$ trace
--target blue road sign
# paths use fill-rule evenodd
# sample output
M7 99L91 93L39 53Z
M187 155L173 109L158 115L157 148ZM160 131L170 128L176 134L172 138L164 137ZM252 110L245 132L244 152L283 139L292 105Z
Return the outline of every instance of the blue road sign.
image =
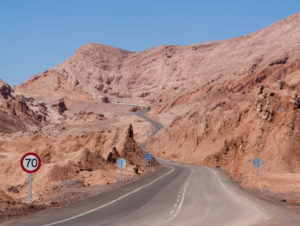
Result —
M150 162L152 160L153 156L150 152L146 152L148 153L144 154L144 158L146 162Z
M120 169L120 180L122 183L122 169L125 168L126 164L126 160L123 158L119 158L117 161L117 165Z
M261 165L262 167L263 161L262 163L262 159L258 158L255 158L253 161L253 165L254 165L256 169L256 173L258 176L258 169Z
M146 154L144 154L145 164L145 169L147 165L147 164L145 163L150 162L150 168L151 166L151 161L153 157L153 156L150 152L146 152Z
M258 167L262 166L262 162L263 164L262 159L258 158L256 158L253 160L253 164L256 168L260 168Z
M120 169L125 168L126 164L126 160L123 158L119 158L117 161L117 165Z

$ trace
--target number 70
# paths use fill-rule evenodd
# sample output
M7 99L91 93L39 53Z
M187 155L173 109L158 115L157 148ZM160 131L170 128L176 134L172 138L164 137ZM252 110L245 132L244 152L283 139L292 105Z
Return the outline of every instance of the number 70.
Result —
M30 167L30 162L31 164L31 166L35 168L35 166L36 168L38 164L38 160L34 158L35 159L28 158L24 159L27 161L27 167Z

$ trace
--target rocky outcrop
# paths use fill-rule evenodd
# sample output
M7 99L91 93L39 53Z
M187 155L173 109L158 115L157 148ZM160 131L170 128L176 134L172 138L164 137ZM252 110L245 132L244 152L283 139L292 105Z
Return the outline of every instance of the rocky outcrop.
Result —
M0 83L0 113L3 116L0 121L1 127L0 131L5 132L15 132L20 130L24 130L28 126L40 127L42 123L46 123L47 108L41 103L34 103L34 98L27 98L21 95L17 95L12 87L2 81Z
M52 105L58 112L59 114L63 114L67 109L65 102L63 99L60 99L58 103Z
M235 180L242 182L244 186L260 189L260 184L248 178L256 173L251 161L256 157L262 158L264 163L261 170L262 174L269 175L291 175L298 175L300 171L300 160L299 147L300 143L299 116L300 68L300 62L296 60L280 64L270 70L268 66L245 77L235 78L228 81L208 84L189 93L176 98L172 103L165 106L160 106L155 109L159 114L165 115L178 109L188 108L185 111L181 110L180 116L173 118L165 130L149 140L147 148L157 151L156 155L162 155L159 150L166 150L167 157L175 160L193 164L204 165L226 169ZM264 190L276 191L271 182L267 182L267 177L259 183L265 184ZM286 185L285 192L290 192L293 185L281 178L276 180ZM300 199L300 193L297 193Z
M110 103L110 101L108 97L106 96L105 96L101 98L102 102L105 103Z
M116 163L118 159L120 156L120 155L117 150L116 147L113 147L113 150L110 152L109 153L107 157L107 161L111 162L112 163Z
M10 97L13 97L11 96L12 94L12 89L9 85L5 84L3 84L3 81L1 86L1 82L0 85L0 93L2 97L2 98L7 99Z
M22 171L13 170L20 165L19 161L13 161L12 159L17 158L24 150L36 153L40 156L42 162L42 166L34 177L35 183L44 185L35 188L35 196L34 200L35 204L45 201L46 197L50 198L64 191L57 189L57 185L71 180L75 180L79 182L84 186L99 185L104 185L108 183L113 183L119 180L119 170L115 162L121 157L126 159L127 164L123 171L125 180L132 178L140 173L144 172L144 163L143 152L134 139L134 133L131 125L128 130L122 131L90 132L76 135L64 134L61 133L59 137L55 138L51 136L46 137L39 134L34 135L30 134L19 137L10 137L5 140L1 139L0 144L1 153L0 160L5 159L0 165L0 169L3 173L3 177L9 177L10 180L1 184L1 189L6 187L9 193L15 197L24 196L26 188L28 190L28 179L19 176ZM156 167L159 165L154 158L152 167ZM14 198L10 199L7 195L5 200L13 202ZM0 200L2 195L0 191Z

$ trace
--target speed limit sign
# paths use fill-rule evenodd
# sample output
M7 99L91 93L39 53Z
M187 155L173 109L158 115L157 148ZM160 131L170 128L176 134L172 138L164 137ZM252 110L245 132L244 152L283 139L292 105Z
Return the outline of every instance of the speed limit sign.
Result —
M21 166L24 171L28 173L33 173L37 171L40 167L41 166L41 162L39 156L34 153L28 153L24 155L21 160Z
M41 161L39 157L39 156L34 153L28 153L24 155L23 156L20 161L22 169L26 172L29 173L29 202L31 205L32 201L32 173L36 172L40 167L41 165Z

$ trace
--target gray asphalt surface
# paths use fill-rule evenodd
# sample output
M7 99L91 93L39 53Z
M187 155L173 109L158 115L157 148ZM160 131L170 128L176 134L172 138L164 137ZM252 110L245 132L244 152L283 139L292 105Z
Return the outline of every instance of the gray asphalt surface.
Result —
M147 115L147 112L150 110L146 107L143 107L143 109L135 113L140 117L143 118L148 121L151 122L152 125L154 129L152 134L150 135L152 136L158 132L160 130L164 128L164 126L160 123L154 120Z
M31 226L40 225L96 225L150 225L222 225L235 226L254 225L300 225L300 216L292 211L263 201L254 197L249 194L238 189L236 185L229 180L227 176L219 170L205 167L188 166L164 160L160 160L161 164L167 168L164 171L139 181L124 186L120 188L72 205L67 207L40 212L30 217L13 222L9 225Z
M143 107L141 111L136 112L136 116L137 115L142 118L150 122L151 122L151 123L153 127L153 131L151 135L149 136L151 136L155 135L158 131L164 128L164 126L160 123L159 122L154 120L147 115L147 113L149 110L149 108L145 107ZM146 149L147 141L146 142L140 145L143 150L145 150Z
M259 225L285 225L294 226L300 225L300 215L288 209L271 204L254 197L246 192L240 190L221 170L212 168L195 166L189 166L160 159L160 163L165 166L165 170L159 173L123 186L117 189L67 207L58 209L43 211L27 218L14 222L10 225L28 225L32 226L39 225L127 225L135 226L150 225L222 225L234 226Z

